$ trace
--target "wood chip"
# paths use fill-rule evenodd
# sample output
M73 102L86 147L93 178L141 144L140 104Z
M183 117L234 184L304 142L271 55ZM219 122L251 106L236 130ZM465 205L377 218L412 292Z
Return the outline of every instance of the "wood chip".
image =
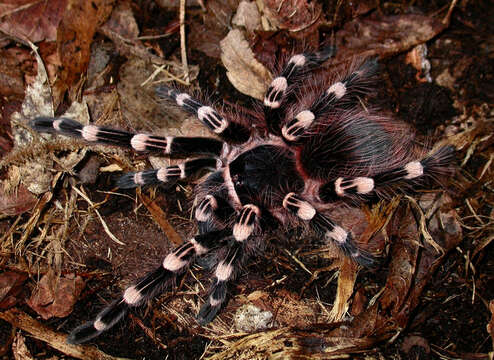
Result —
M93 360L107 360L126 359L124 358L119 358L108 355L92 346L84 345L70 345L66 343L66 334L56 332L47 327L20 310L14 308L4 312L0 312L0 319L8 322L13 326L18 328L28 333L33 337L46 343L55 349L67 355L78 359Z

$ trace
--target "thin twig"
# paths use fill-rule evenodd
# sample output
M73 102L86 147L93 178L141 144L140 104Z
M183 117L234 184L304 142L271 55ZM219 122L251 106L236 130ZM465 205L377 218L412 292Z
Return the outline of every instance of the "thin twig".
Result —
M181 57L184 74L184 78L187 83L189 82L189 70L187 60L186 48L185 35L185 7L186 1L184 0L180 0L180 11L179 15L180 27L180 33L181 53Z
M93 346L85 345L71 345L66 343L66 334L53 331L52 329L32 318L27 314L15 308L13 308L4 312L0 312L0 319L9 322L12 326L20 329L24 331L34 338L44 342L61 352L71 357L80 359L107 360L111 360L124 359L108 355Z
M102 224L103 227L108 236L115 242L120 245L124 245L126 244L119 240L116 236L112 234L103 218L102 217L92 201L88 198L86 194L85 194L74 186L72 187L74 191L82 197L91 207L95 212L99 219Z

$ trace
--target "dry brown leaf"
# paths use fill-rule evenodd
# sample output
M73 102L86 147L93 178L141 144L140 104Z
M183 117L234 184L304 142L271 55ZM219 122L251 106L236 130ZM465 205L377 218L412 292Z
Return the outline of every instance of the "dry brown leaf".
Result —
M426 217L429 232L435 242L444 249L444 253L438 253L429 243L421 241L421 233L413 215L413 211L410 206L400 209L388 228L389 232L394 227L399 230L397 239L393 245L391 259L390 272L386 288L381 299L381 303L384 308L390 308L394 319L399 326L405 326L411 313L419 303L421 294L435 271L449 251L457 246L463 238L461 226L458 221L456 211L451 208L452 201L450 197L444 194L439 196L433 193L426 193L420 198L419 203ZM396 280L393 282L389 281L392 276Z
M322 13L322 6L319 2L303 0L292 0L288 1L282 0L258 0L259 8L263 11L262 22L265 30L288 30L295 37L304 39L305 42L317 46L318 37L317 30Z
M126 2L122 2L117 4L110 17L101 27L100 31L113 40L116 50L122 55L130 55L129 48L134 47L139 47L144 53L146 50L143 45L137 38L139 35L139 29L129 4Z
M237 26L243 26L247 31L252 32L255 30L260 30L261 22L259 10L255 2L250 2L245 0L240 3L234 16L232 20L232 23Z
M220 41L225 37L231 27L231 20L239 5L237 0L210 0L205 3L208 11L201 22L192 21L189 26L190 31L187 34L187 38L188 48L196 49L203 52L210 57L219 59L221 55Z
M398 53L409 50L417 45L424 43L434 37L447 27L438 19L431 16L415 14L403 14L405 15L385 16L360 19L356 19L345 24L344 28L337 32L336 37L336 44L338 51L332 62L339 63L355 56L363 57L378 56L382 58L391 56Z
M37 51L36 47L32 45L37 61L38 72L34 82L27 87L21 111L13 113L11 117L11 124L14 137L15 148L0 166L10 165L9 176L4 182L6 191L11 192L20 184L26 187L30 192L40 195L45 193L51 189L53 177L52 171L54 167L52 155L44 150L36 154L36 159L32 160L30 156L26 156L25 153L31 154L34 142L32 129L29 124L32 119L42 116L53 117L54 113L51 90L46 70L42 60ZM89 115L86 103L73 102L69 108L62 116L72 118L82 123L87 124L89 120ZM65 170L70 170L84 157L86 149L80 152L69 152L56 161ZM38 136L42 138L48 138L51 142L53 137L49 135ZM11 165L10 161L21 164L18 166Z
M125 2L119 2L111 14L110 18L106 21L103 27L107 28L107 29L116 33L125 40L132 41L139 36L139 29L136 21L133 14L129 3Z
M9 308L14 305L20 300L19 295L23 289L22 285L27 278L27 275L8 271L0 274L0 309L5 309Z
M238 300L242 304L251 304L264 311L267 311L273 314L273 321L279 326L293 326L302 328L308 326L316 320L313 314L319 314L320 306L314 303L310 304L309 303L299 299L297 295L284 289L279 289L274 292L274 294L259 290L249 294L247 298L243 299L242 297Z
M33 43L45 40L48 41L54 41L56 37L58 25L66 9L67 0L34 1L32 0L4 0L0 5L0 18L2 21L0 24L0 30L7 34L23 41L29 40Z
M18 186L16 190L10 194L5 191L5 183L0 185L0 214L5 215L12 216L21 214L33 208L37 201L36 197L35 197L28 191L26 187L22 185Z
M31 296L27 301L28 305L45 319L53 317L65 317L71 313L72 309L85 285L83 279L79 276L69 275L57 276L54 272L50 271L42 277L37 287L33 292Z
M268 85L271 81L272 77L271 73L260 63L255 59L254 54L250 48L249 44L240 30L235 29L230 31L226 37L220 42L222 53L221 58L223 63L227 70L227 75L230 82L234 85L236 89L243 93L259 100L263 99L265 93Z
M3 49L0 50L0 95L22 99L24 92L24 74L27 69L32 70L32 57L27 49L16 47L13 48Z
M105 22L111 13L113 8L114 0L95 0L91 1L77 0L69 0L66 10L57 31L57 49L62 65L59 77L53 87L55 103L56 108L65 92L69 88L69 96L72 101L80 98L81 87L83 83L81 75L85 73L88 67L90 55L90 48L92 41L98 27Z

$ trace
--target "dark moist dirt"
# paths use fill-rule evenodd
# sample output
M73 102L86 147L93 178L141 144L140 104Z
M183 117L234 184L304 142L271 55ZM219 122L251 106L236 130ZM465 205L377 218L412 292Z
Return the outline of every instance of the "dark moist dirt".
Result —
M443 129L457 112L452 106L454 97L467 105L493 101L493 53L488 56L482 46L486 40L483 35L492 34L492 4L473 7L471 12L453 15L450 28L428 44L433 65L433 78L447 68L453 69L458 60L465 63L455 92L433 84L416 82L415 70L405 65L401 55L387 60L382 64L385 76L392 81L383 83L387 108L398 112L398 116L413 124L421 134L432 138L439 127ZM392 343L382 344L369 355L383 358L410 359L417 353L419 359L438 358L426 347L437 347L460 353L487 353L492 350L492 343L484 328L491 317L484 302L494 298L494 260L492 246L472 260L476 273L474 294L471 277L464 279L465 253L472 249L472 239L467 235L457 250L450 253L433 278L410 320L409 325ZM113 242L104 231L98 219L94 217L82 234L74 232L67 248L74 262L86 264L86 272L99 272L86 277L87 284L71 315L67 318L47 321L47 325L59 331L68 332L85 321L120 294L123 288L138 276L159 264L166 253L173 247L144 207L135 202L135 192L129 191L127 195L134 199L116 195L111 196L100 210L111 232L127 245L121 246ZM128 318L98 338L94 343L103 351L112 355L140 359L197 359L202 355L209 340L198 334L200 328L195 323L189 328L179 328L174 324L172 315L165 316L159 313L173 298L182 296L196 304L199 296L204 299L206 295L202 289L199 293L173 296L169 294L153 301L151 307L133 312L133 317L141 320L168 348L164 349L146 335L133 319ZM293 253L302 253L315 248L308 237L298 241L288 236L272 240L264 253L247 266L246 271L231 289L232 297L239 294L248 294L257 289L264 288L277 278L288 277L283 283L269 288L268 292L274 294L281 289L297 295L311 277L289 259L283 249L284 245ZM224 70L217 61L193 50L189 62L200 65L199 83L206 92L233 102L246 99L228 83ZM194 232L194 225L190 220L190 196L180 186L165 192L158 189L156 195L171 224L184 240ZM324 302L332 303L336 290L336 280L326 285L333 272L323 274L307 288L302 296L310 299L319 298ZM387 270L385 261L378 271L359 272L357 287L376 285L376 289L384 284ZM103 174L98 177L98 182L86 188L89 196L95 202L103 200L105 196L100 190L111 190L111 179ZM36 359L49 358L52 354L60 355L44 344L27 336L26 343ZM329 264L327 260L311 256L303 259L308 268L319 268ZM176 292L186 292L197 287L197 281L188 275ZM12 330L7 323L0 321L0 344L4 344ZM474 174L485 165L485 159L468 162L466 170ZM236 305L230 301L220 317L229 324ZM204 284L208 283L208 272L194 269L194 273ZM194 316L196 310L180 302L182 313ZM486 206L479 215L491 216L493 209ZM167 40L170 48L176 47L176 42ZM24 305L23 310L36 317L28 307ZM413 351L404 351L411 342ZM9 359L10 353L6 352L2 359ZM359 354L354 357L364 359L366 355ZM220 83L217 88L213 86L218 78ZM66 271L73 270L68 263Z

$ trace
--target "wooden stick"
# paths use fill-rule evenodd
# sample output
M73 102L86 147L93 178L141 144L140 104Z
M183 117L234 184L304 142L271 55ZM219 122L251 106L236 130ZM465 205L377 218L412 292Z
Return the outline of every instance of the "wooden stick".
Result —
M69 356L80 359L95 360L127 360L124 358L119 358L111 356L103 352L92 346L86 345L71 345L66 343L66 334L56 332L32 318L27 314L16 308L12 308L4 312L0 312L0 319L8 322L13 326L22 330L28 333L33 337L46 343L55 349Z

